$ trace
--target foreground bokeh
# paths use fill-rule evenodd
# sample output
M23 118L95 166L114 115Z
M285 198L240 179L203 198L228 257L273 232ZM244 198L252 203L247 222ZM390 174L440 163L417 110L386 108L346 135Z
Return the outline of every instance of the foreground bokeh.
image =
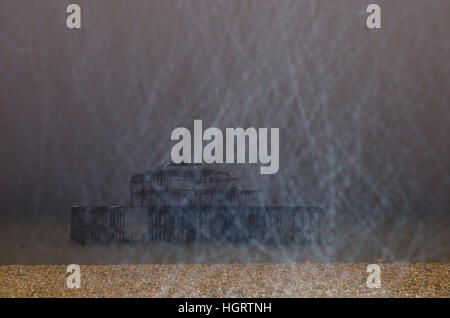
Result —
M81 289L69 289L66 285L67 274L65 265L57 266L42 265L34 266L13 265L9 266L0 266L0 297L450 297L450 286L448 280L450 264L381 264L381 289L369 289L366 283L369 273L366 272L367 264L218 264L212 265L202 264L166 265L81 265Z

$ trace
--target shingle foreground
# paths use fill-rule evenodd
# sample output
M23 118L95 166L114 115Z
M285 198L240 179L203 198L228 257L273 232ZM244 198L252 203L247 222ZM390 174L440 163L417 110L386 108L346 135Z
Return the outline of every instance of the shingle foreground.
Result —
M367 264L335 264L212 264L156 265L81 265L81 289L69 289L66 285L67 274L65 265L57 266L42 265L32 266L18 265L0 266L0 297L450 297L449 274L450 264L381 264L381 289L368 289L366 282L369 273L366 272Z

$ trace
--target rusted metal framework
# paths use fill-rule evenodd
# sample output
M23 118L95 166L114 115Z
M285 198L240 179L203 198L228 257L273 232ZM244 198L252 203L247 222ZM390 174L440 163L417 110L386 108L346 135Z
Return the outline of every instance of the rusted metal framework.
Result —
M283 244L322 244L322 209L315 207L274 207L258 206L257 191L253 189L243 189L237 186L237 180L229 173L203 165L187 164L178 165L166 164L152 171L132 176L130 183L131 207L83 207L73 206L71 214L71 238L81 244L129 243L139 241L147 242L253 242Z
M162 206L156 209L148 207L142 208L140 214L125 207L72 207L72 214L71 238L81 244L130 243L140 241L147 243L154 242L183 242L187 243L212 242L251 242L281 244L321 244L322 212L319 208L301 207L198 207Z
M91 243L104 244L115 242L122 242L126 241L125 230L125 216L126 208L122 207L83 207L73 206L71 212L71 239L83 245Z
M322 222L321 215L321 210L317 208L300 207L199 207L193 208L166 206L148 214L148 241L177 242L246 242L294 244L321 244L322 240L321 233Z
M162 206L167 205L190 206L248 206L257 204L257 197L258 191L250 188L242 188L237 186L237 180L230 173L213 168L200 164L172 164L168 163L152 171L132 176L130 183L130 190L131 206Z

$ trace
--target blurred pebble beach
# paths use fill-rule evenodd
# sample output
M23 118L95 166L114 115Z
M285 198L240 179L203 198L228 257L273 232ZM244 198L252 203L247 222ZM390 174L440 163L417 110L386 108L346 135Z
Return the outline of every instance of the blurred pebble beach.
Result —
M448 263L428 263L406 264L397 263L379 264L381 269L381 288L368 289L366 281L370 274L366 272L367 264L346 264L334 263L324 264L307 262L303 264L195 264L169 265L165 264L137 265L81 265L81 288L69 289L66 284L68 275L65 265L14 265L0 266L0 297L156 297L435 297L446 298L450 297L449 273L450 267Z

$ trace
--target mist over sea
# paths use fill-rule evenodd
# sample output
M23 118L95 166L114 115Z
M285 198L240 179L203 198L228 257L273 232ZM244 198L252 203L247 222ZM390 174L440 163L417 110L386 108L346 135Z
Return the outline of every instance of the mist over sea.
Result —
M128 0L77 0L82 10L82 30L68 30L65 24L67 2L58 0L1 0L0 9L0 264L61 264L285 262L450 262L450 43L450 0L378 0L382 10L382 29L370 30L365 27L367 1L323 0L214 0ZM129 179L134 174L150 170L169 160L171 147L170 134L177 127L193 128L194 119L202 119L204 127L280 128L279 171L273 175L260 175L259 166L248 164L225 166L245 186L255 186L262 192L262 201L269 205L322 207L325 213L323 246L203 245L152 244L144 246L81 246L69 240L71 205L129 205Z
M112 244L104 246L80 245L70 239L70 224L40 222L28 223L13 221L0 225L0 264L77 264L189 264L212 263L224 264L239 263L299 263L308 262L331 263L366 263L389 262L414 263L418 262L429 263L446 263L450 261L448 229L450 225L449 221L441 222L442 218L426 218L417 223L417 219L398 218L377 223L355 223L353 219L344 220L330 224L325 216L325 224L323 234L323 244L307 246L246 243L234 244L194 244L156 243L128 245Z

